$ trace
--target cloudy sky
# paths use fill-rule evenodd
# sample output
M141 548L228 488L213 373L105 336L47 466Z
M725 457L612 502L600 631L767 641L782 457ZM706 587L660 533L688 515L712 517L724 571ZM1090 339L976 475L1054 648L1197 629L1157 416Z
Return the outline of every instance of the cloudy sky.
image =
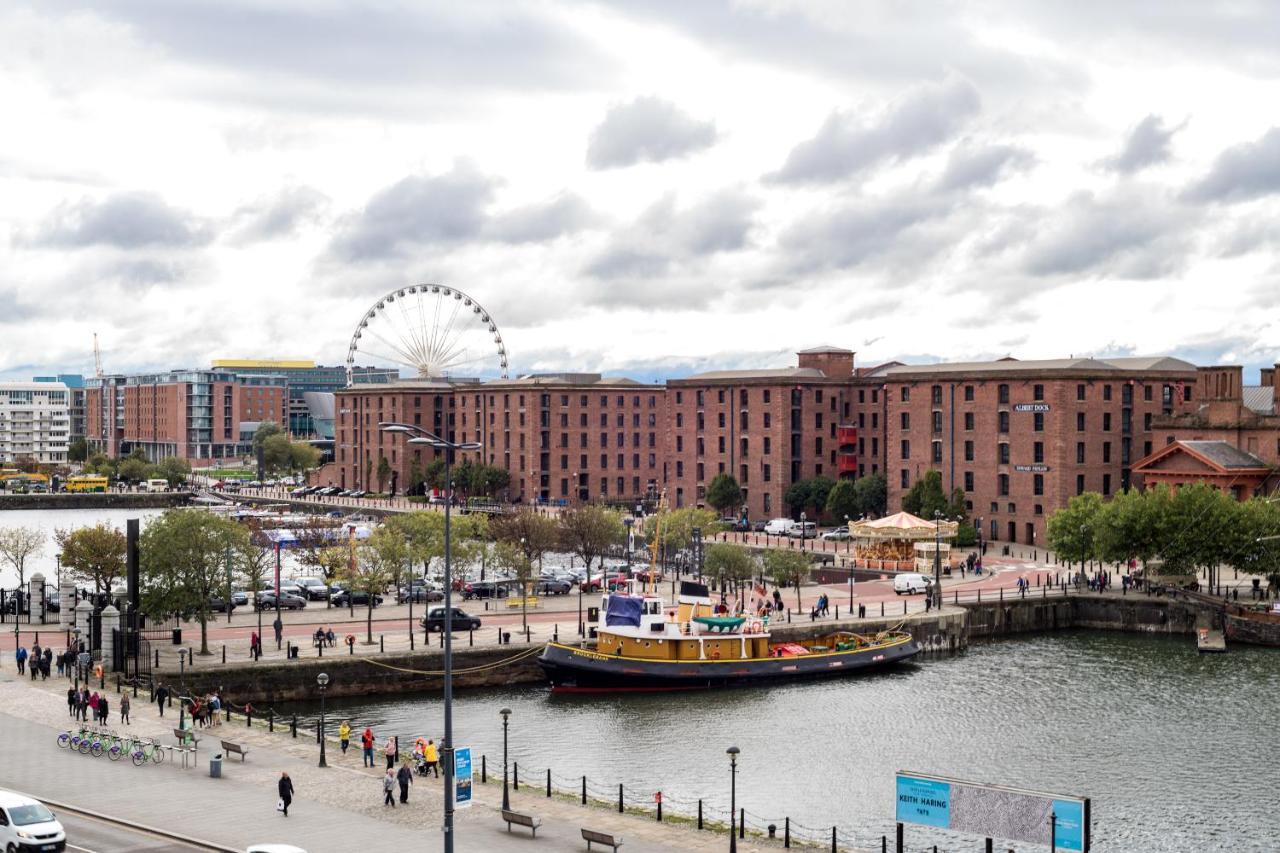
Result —
M0 12L0 376L92 371L92 334L98 332L108 372L204 365L213 357L299 357L340 364L360 315L384 292L421 281L451 285L479 300L501 328L514 372L574 368L653 377L712 367L790 365L793 350L824 343L851 347L861 361L1174 353L1199 362L1280 362L1280 24L1272 2L1205 3L1201 0L922 2L740 0L486 3L120 0L7 2Z

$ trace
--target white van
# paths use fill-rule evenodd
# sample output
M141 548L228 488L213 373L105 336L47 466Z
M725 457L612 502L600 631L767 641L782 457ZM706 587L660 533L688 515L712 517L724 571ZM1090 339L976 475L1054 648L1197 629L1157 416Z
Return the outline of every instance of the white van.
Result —
M158 492L164 492L168 490L169 485L167 479L149 479L145 481L145 487L146 491L155 493Z
M917 573L903 573L894 576L894 590L896 594L911 594L927 592L932 585L932 579L925 575Z
M13 791L0 790L0 849L8 851L59 851L64 849L66 844L66 833L51 811L39 801Z
M792 519L786 518L774 518L767 522L764 529L765 533L771 535L786 535L796 523Z

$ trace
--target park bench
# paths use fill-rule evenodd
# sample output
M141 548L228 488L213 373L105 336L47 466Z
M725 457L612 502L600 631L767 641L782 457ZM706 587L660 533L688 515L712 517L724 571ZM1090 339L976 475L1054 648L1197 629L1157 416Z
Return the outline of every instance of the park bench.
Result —
M512 824L523 826L531 829L533 836L536 837L536 831L541 825L541 819L537 817L520 813L506 809L502 809L502 816L508 827L510 833Z
M198 749L198 745L200 738L197 738L193 730L187 729L173 728L173 733L180 745L190 745L194 749Z
M539 599L535 596L524 597L526 598L518 597L507 599L507 607L514 609L522 608L527 601L527 607L537 608Z
M224 740L221 740L220 743L223 750L228 753L233 753L239 755L243 764L247 754L247 750L240 744Z
M582 838L587 841L588 850L592 850L591 843L596 843L609 846L616 852L618 848L623 844L621 837L599 832L582 827L581 832Z

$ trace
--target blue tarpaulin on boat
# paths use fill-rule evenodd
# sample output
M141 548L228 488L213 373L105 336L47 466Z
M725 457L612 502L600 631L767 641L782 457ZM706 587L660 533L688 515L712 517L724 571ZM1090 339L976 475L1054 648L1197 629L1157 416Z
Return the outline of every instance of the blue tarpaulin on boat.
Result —
M643 608L643 598L617 595L610 595L604 620L606 626L628 626L639 627L641 623L641 616Z

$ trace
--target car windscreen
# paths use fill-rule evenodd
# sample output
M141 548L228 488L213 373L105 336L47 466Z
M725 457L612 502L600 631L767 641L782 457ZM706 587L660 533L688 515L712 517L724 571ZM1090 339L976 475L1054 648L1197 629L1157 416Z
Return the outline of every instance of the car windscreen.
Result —
M43 804L33 803L35 804L12 807L8 810L12 824L22 826L52 821L55 817Z

